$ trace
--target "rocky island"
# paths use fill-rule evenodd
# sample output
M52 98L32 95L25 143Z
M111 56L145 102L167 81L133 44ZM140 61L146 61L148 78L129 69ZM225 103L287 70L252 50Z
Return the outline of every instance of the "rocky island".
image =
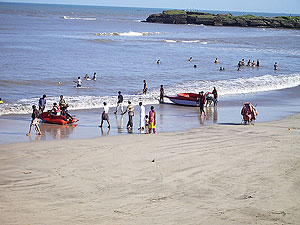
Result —
M287 28L300 29L300 16L288 16L266 17L249 15L235 16L231 14L215 14L200 12L180 10L168 10L163 12L159 14L153 14L148 17L145 22L157 23L176 24L200 24L212 26L227 26L250 27L278 28Z

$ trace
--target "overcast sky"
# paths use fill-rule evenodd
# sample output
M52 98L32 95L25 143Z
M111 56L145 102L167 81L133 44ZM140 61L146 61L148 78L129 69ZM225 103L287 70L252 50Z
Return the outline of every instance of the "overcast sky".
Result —
M230 11L253 12L266 12L289 13L300 14L300 0L243 0L245 1L237 0L0 0L0 1L5 2L39 3L64 4L87 5L112 6L138 7L155 8L167 8L186 9L211 10Z

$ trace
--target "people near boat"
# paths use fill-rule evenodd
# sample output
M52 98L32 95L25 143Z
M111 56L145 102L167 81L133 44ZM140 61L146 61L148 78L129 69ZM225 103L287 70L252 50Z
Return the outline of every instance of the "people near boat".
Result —
M67 104L63 96L64 95L60 95L59 105L61 110L64 111L65 107L66 109Z
M144 131L145 127L145 108L142 102L139 102L139 107L140 105L139 111L140 117L140 121L138 130L143 131Z
M205 105L206 107L211 105L213 101L213 95L209 92L208 92L204 95L206 95L206 104Z
M123 94L122 96L121 91L119 91L118 94L118 99L116 108L114 114L117 114L118 110L121 109L121 115L123 112Z
M162 84L160 87L160 97L159 101L162 102L164 102L164 98L165 94L164 93L164 88Z
M149 116L147 115L145 115L145 134L149 134Z
M247 123L252 123L253 120L256 120L257 114L258 116L258 113L256 109L250 102L246 102L243 107L241 111L241 115L243 116L243 120L245 123L249 122Z
M33 112L32 110L31 120L32 119L30 124L29 133L28 131L27 136L30 136L32 131L32 127L35 126L36 133L37 135L41 135L42 134L39 126L39 111L37 110L35 105L33 105L32 108Z
M218 102L218 93L216 87L214 87L212 92L213 96L213 98L214 106L217 106Z
M251 66L251 60L249 58L247 65L248 67Z
M200 111L200 113L201 117L203 113L205 117L205 115L204 106L206 102L206 96L205 96L203 91L201 91L200 93L199 91L199 96L197 100L199 105Z
M241 65L244 66L245 64L245 60L243 58L241 61Z
M157 61L157 64L160 64L161 62L159 58Z
M0 99L0 104L3 104L4 103L1 97Z
M63 111L61 111L64 116L65 116L67 120L69 120L73 121L74 119L73 118L70 114L68 110L69 105L67 104L66 104Z
M216 58L214 62L214 63L218 63L218 58Z
M127 111L128 113L128 118L127 129L132 129L133 127L133 123L134 109L133 104L132 106L131 101L128 101L128 105L126 109L122 114L123 116Z
M191 56L188 60L190 63L192 61L192 57Z
M256 65L258 68L260 66L260 62L258 58L257 60Z
M57 103L53 103L53 107L51 111L50 110L51 114L51 115L55 115L59 116L61 114L61 110L59 105Z
M151 106L149 114L149 133L150 135L153 131L154 135L156 132L156 111L154 110L154 106Z
M103 102L103 106L104 105L102 114L101 119L101 124L98 126L101 127L103 126L103 121L106 120L108 124L108 128L110 128L110 124L108 112L109 112L109 108L106 102Z
M274 70L278 70L278 65L276 61L274 64Z
M87 73L84 77L84 79L87 79L85 80L90 79L88 74Z
M94 72L92 80L96 81L97 77L96 72Z
M147 94L147 91L148 89L146 80L143 80L144 85L143 90L143 94Z
M256 62L253 60L251 64L252 67L256 67Z
M41 114L44 110L46 105L46 95L44 94L39 100L39 111Z
M82 87L82 81L80 77L79 78L78 76L77 81L73 81L78 85L76 86L77 88Z

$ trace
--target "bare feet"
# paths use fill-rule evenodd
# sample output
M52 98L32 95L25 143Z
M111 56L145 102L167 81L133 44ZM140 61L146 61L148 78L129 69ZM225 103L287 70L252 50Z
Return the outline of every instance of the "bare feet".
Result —
M32 134L28 133L27 132L26 136L30 136Z

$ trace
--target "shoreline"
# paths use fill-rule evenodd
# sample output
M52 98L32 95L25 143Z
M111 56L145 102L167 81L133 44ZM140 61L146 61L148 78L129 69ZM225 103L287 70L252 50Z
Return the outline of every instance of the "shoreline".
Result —
M102 138L36 142L37 143L18 143L0 146L1 153L0 178L0 210L2 215L0 222L4 224L53 224L62 223L83 224L97 224L101 221L107 224L161 224L161 220L166 224L248 224L261 223L266 224L283 223L296 224L300 219L298 211L300 197L298 185L300 169L299 165L300 113L277 121L258 123L253 126L242 126L231 124L217 124L190 129L182 132L160 133L153 135L121 135Z

